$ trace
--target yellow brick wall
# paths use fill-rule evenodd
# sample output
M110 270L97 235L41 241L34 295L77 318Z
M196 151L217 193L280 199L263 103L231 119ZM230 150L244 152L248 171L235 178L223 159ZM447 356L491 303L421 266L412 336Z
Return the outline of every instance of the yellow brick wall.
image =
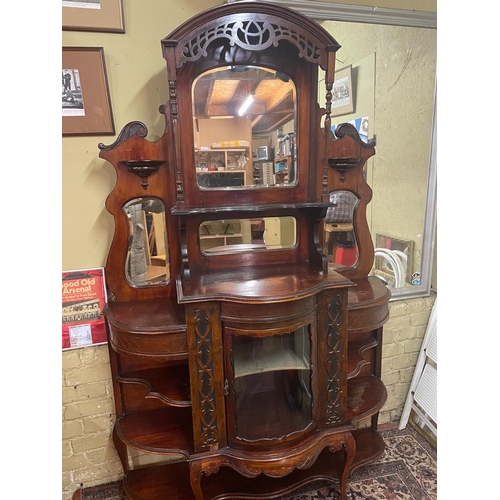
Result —
M112 442L112 432L115 415L110 366L107 345L101 345L62 352L62 418L62 476L63 500L70 500L74 492L81 484L86 487L120 479L122 475L122 468Z
M400 418L414 371L433 305L437 294L433 293L430 297L390 302L390 318L384 326L382 357L382 379L387 388L388 398L379 416L379 423L398 422Z
M86 487L119 480L122 475L122 468L112 442L112 428L115 416L108 351L106 345L101 345L62 352L62 378L63 410L62 439L63 466L62 500L70 500L75 490L82 485ZM399 301L390 303L390 318L384 328L382 371L382 378L387 387L388 399L379 417L379 423L397 422L401 415L431 311L436 296L434 292L430 297Z

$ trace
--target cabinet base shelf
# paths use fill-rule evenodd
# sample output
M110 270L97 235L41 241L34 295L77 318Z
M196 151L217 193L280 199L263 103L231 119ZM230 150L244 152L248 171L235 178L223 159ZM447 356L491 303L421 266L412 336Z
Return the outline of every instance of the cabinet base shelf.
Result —
M202 478L202 487L205 500L243 500L255 498L264 499L277 499L289 494L306 485L316 481L323 481L339 486L339 474L343 467L342 452L332 453L325 448L311 468L293 471L290 475L279 478L273 478L263 475L249 479L226 467L221 467L218 473ZM170 464L133 470L124 478L124 490L128 499L133 500L194 500L194 496L191 490L189 476L189 462L178 462ZM351 471L374 461L383 453L385 446L383 440L377 431L368 427L352 431L357 445L356 455Z

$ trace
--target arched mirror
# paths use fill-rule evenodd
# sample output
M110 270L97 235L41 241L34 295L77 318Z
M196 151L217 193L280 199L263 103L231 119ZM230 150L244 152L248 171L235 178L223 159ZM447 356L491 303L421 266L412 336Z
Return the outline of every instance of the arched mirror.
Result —
M374 266L372 272L385 280L391 289L393 300L428 295L436 279L432 271L435 224L436 170L436 125L435 121L436 61L436 13L384 8L369 7L301 0L273 0L279 4L286 5L317 21L338 40L342 47L336 54L336 78L346 83L349 105L335 106L335 94L331 118L332 128L346 122L353 124L364 139L376 138L376 155L367 162L366 179L373 190L373 198L367 209L367 216L375 250ZM344 222L325 223L325 239L330 262L350 262L356 255L356 243ZM335 241L345 241L354 247L340 248L332 243L332 228L337 232ZM324 82L320 81L318 103L324 107L325 97Z
M296 168L297 157L296 146L296 88L290 77L283 73L263 67L240 65L212 69L203 73L194 81L192 91L196 179L198 187L206 189L277 187L295 185L297 181Z

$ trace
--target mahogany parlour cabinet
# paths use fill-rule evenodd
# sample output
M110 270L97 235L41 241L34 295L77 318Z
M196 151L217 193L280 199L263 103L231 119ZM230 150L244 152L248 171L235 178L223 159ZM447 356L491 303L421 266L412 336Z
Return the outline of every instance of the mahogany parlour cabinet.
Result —
M378 458L385 446L377 430L377 416L387 397L380 377L382 326L388 317L389 290L379 278L368 276L375 256L365 209L372 196L364 174L367 159L374 154L374 143L361 141L354 127L345 123L331 132L331 115L337 41L315 22L290 9L265 2L244 0L217 6L194 16L161 41L170 100L159 108L165 119L164 134L156 141L147 140L148 130L140 121L126 124L112 145L99 144L100 155L116 169L117 182L105 205L114 218L115 230L105 269L110 296L105 310L116 412L113 440L124 470L124 492L130 500L176 500L280 498L311 482L321 480L337 486L345 500L348 479L353 470ZM327 255L328 241L340 226L345 234L334 244L345 251ZM324 108L318 104L318 82L327 87ZM347 224L341 201L350 197ZM261 173L256 183L254 171Z

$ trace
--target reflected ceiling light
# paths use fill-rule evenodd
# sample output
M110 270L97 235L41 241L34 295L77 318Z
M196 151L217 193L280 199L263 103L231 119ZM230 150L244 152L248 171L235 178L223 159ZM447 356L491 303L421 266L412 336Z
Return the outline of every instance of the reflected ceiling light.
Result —
M249 66L243 65L237 65L233 66L229 66L227 69L231 70L233 72L239 73L248 71L249 70Z
M245 113L252 103L254 99L254 95L252 94L250 94L242 105L238 112L238 115L241 116Z

